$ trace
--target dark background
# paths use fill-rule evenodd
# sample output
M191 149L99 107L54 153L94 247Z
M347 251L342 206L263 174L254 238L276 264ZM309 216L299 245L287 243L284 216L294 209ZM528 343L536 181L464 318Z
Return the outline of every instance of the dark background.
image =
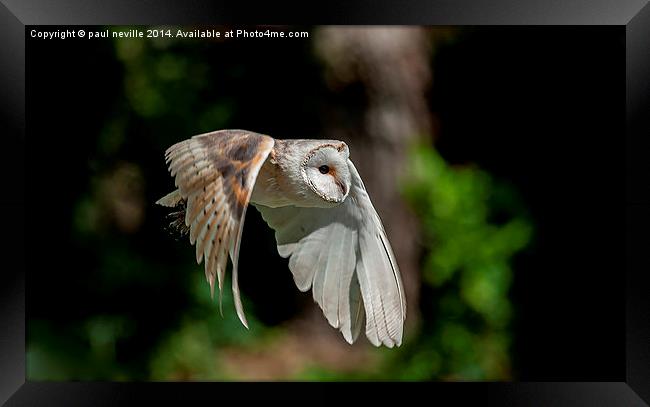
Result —
M520 310L516 326L515 359L523 380L621 380L624 376L624 266L619 259L624 250L622 212L623 147L624 97L624 34L620 29L542 28L476 29L468 42L440 53L435 71L433 110L440 113L441 137L437 146L442 155L453 161L475 161L495 174L511 180L523 196L536 223L537 233L535 247L516 260L516 266L527 271L515 275L513 298Z
M622 380L624 376L624 301L622 193L623 165L624 31L620 28L513 27L509 28L468 28L458 41L441 47L435 55L430 107L438 122L436 148L451 163L474 162L517 188L536 226L533 244L515 259L515 268L526 271L516 273L511 297L518 312L514 325L513 362L517 380L570 380L581 381ZM113 61L111 45L71 40L55 42L27 40L27 164L28 230L27 317L65 325L71 320L101 310L123 306L154 330L175 317L175 310L184 306L183 299L158 293L171 293L176 284L184 284L182 276L152 291L145 280L109 303L102 303L88 287L98 281L88 274L95 257L75 242L69 223L76 198L88 187L87 161L96 145L90 134L96 134L112 111L120 88L122 67ZM289 138L318 133L321 124L313 106L301 102L320 92L305 65L288 63L302 44L289 42L270 48L259 42L249 42L244 50L233 47L217 58L243 58L253 70L260 70L259 80L246 83L252 89L224 89L229 94L256 92L261 97L247 101L257 114L231 118L234 126ZM156 201L158 191L169 187L161 152L151 153L141 141L127 150L136 157L149 157L145 178L156 186L148 189L147 201ZM262 275L254 282L242 273L241 290L265 304L260 286L271 285L277 290L292 291L290 274L283 281ZM157 256L176 243L162 235L139 249L146 255ZM259 314L260 319L271 324L291 317L295 306L291 303L272 315ZM131 343L122 356L133 360L153 342ZM269 246L267 254L256 259L261 262L279 261ZM160 220L149 216L145 221L157 226ZM103 301L110 299L108 286ZM170 116L168 126L176 125Z

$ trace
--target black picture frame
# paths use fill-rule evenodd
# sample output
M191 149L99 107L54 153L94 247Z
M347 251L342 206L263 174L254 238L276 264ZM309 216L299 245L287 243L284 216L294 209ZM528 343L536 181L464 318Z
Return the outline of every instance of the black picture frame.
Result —
M650 166L648 158L650 131L650 7L645 0L593 1L580 0L562 1L519 0L483 1L456 0L452 1L375 2L364 9L353 3L331 2L292 8L292 15L302 12L312 24L348 23L365 24L487 25L624 25L626 33L626 183L620 206L625 212L626 235L626 258L621 258L626 270L626 376L624 382L592 383L536 382L493 383L428 383L426 392L432 397L445 397L460 405L470 397L498 405L557 405L642 406L650 401L650 280L649 234L650 226ZM26 252L24 167L30 163L25 146L25 25L220 23L290 23L297 18L288 18L287 9L271 3L250 6L246 3L228 4L199 0L184 2L167 2L76 0L49 2L41 0L4 0L0 10L0 60L2 88L2 133L5 153L1 161L4 186L1 209L12 214L6 220L2 250L4 259L13 259L11 266L5 262L0 302L0 401L10 405L119 405L136 402L149 404L153 399L177 402L187 401L189 397L213 396L224 388L221 384L165 383L132 384L128 383L54 383L25 381L25 260L30 254ZM401 392L390 391L398 397Z

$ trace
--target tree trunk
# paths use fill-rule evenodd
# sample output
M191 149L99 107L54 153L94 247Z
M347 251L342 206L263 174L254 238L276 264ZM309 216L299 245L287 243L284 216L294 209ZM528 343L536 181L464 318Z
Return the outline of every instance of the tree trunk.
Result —
M407 302L407 328L418 321L419 288L420 284L418 234L418 222L402 198L399 182L406 164L408 148L416 140L430 137L432 128L426 93L431 83L431 35L427 29L416 27L391 27L347 28L336 27L320 29L315 40L317 53L323 60L327 82L332 91L342 95L341 103L334 103L325 114L328 120L325 137L346 141L350 144L351 156L359 170L373 202L382 219L402 274ZM365 97L365 108L359 111L358 100L347 90L359 85L363 90L361 97ZM356 109L358 113L350 115Z

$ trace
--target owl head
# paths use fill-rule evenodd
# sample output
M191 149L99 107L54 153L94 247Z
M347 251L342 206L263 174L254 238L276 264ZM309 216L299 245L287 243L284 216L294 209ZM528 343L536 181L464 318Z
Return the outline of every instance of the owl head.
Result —
M316 143L305 146L306 153L300 165L300 172L303 180L312 196L314 206L324 207L337 205L344 201L350 191L351 183L351 177L348 165L349 151L348 146L340 141L324 141L320 140Z

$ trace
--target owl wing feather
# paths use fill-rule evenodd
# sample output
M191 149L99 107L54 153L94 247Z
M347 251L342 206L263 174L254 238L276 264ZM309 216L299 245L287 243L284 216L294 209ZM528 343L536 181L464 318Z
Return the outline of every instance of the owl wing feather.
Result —
M289 257L289 266L298 289L304 292L312 288L313 298L320 306L330 324L341 331L345 339L351 344L356 340L365 321L366 335L375 346L384 345L390 347L401 345L406 314L405 298L400 273L381 221L371 202L361 178L352 162L348 160L352 181L351 192L343 203L332 208L310 208L290 206L277 208L255 205L261 213L263 218L275 232L278 251L282 257Z
M167 206L173 206L181 199L186 202L185 225L189 228L190 242L196 246L196 259L198 264L204 259L206 279L209 283L212 297L214 294L215 279L218 280L220 303L228 256L232 259L232 289L237 313L244 326L248 327L240 296L238 284L238 258L245 214L258 173L274 146L274 139L268 136L241 130L223 130L195 136L171 146L166 152L165 157L178 190L162 198L157 203Z

